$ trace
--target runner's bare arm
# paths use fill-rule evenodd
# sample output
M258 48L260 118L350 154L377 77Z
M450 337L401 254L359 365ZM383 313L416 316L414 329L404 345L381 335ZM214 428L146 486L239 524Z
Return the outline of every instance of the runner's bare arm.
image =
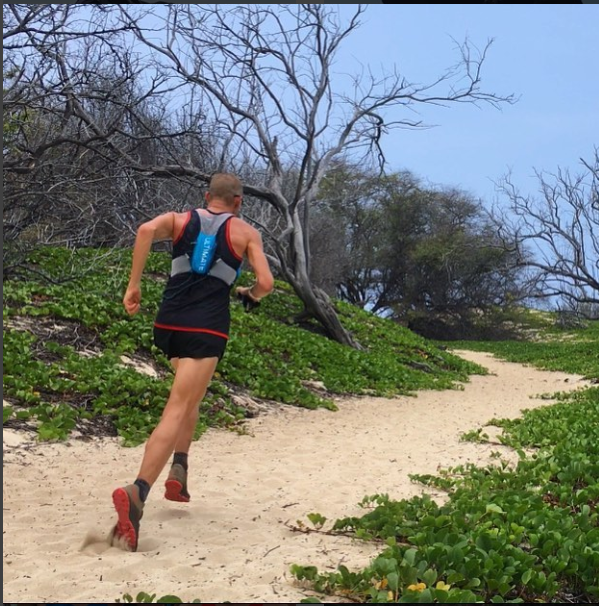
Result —
M274 285L274 279L270 269L268 261L264 253L262 239L260 233L256 230L252 230L246 253L250 265L256 276L256 283L250 288L238 289L238 293L241 290L251 298L257 301L272 292Z
M141 292L140 284L143 272L153 242L159 240L172 239L174 236L176 213L170 212L158 216L151 220L142 224L138 229L134 246L133 253L131 270L129 282L123 301L126 310L131 316L140 310Z

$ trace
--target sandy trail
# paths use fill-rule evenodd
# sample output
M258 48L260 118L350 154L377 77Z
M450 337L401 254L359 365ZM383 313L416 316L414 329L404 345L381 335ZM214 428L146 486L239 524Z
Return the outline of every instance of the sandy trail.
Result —
M225 431L209 431L192 449L190 457L190 504L175 504L162 499L162 477L151 494L143 518L138 553L127 553L98 542L80 549L86 535L106 536L114 520L110 496L113 489L134 479L144 448L124 449L114 440L28 446L22 433L4 430L3 525L4 602L112 602L126 593L176 594L185 601L222 602L295 603L307 593L294 585L288 570L293 563L334 570L341 561L351 569L367 564L379 549L346 538L292 533L283 523L306 519L308 512L320 512L330 520L361 513L356 504L367 494L386 493L397 500L421 493L421 487L410 482L408 473L435 473L438 469L470 462L486 464L498 446L460 443L460 434L480 427L494 417L514 418L524 409L549 403L529 396L580 388L586 384L579 376L538 370L497 360L488 354L458 352L461 356L486 366L494 374L474 377L462 390L420 392L417 397L355 399L341 402L338 413L284 408L248 422L249 437Z

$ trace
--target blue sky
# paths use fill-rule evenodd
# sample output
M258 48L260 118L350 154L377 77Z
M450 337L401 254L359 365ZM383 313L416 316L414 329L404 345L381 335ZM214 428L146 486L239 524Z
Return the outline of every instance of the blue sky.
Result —
M410 170L430 184L459 187L490 204L497 196L494 182L511 170L516 184L525 192L535 193L537 186L534 169L553 172L559 167L576 172L582 169L579 158L590 159L595 145L599 145L599 34L599 4L538 5L494 4L464 5L415 4L399 5L370 4L361 19L362 24L343 44L337 56L335 71L356 74L364 64L376 70L392 70L394 65L408 80L424 83L431 81L456 62L455 41L462 42L465 37L481 49L489 39L494 39L483 72L482 89L504 95L514 93L520 100L514 105L504 105L500 111L484 103L480 109L472 105L454 105L447 108L420 105L421 119L436 128L422 131L396 130L387 135L383 143L389 170ZM357 5L329 4L338 10L342 19L349 19ZM388 113L389 118L407 117L413 119L414 114Z
M513 93L521 99L516 105L504 105L501 111L485 105L480 109L471 105L452 106L446 109L423 106L420 114L424 122L438 124L436 128L424 131L394 131L387 136L384 147L391 169L408 169L431 183L460 187L489 202L497 196L493 182L511 169L517 184L525 191L534 193L537 184L532 170L555 171L558 166L577 172L580 168L579 157L590 158L595 145L599 145L599 34L599 5L389 5L375 4L369 6L362 19L363 25L351 35L339 56L336 70L355 71L357 60L374 68L391 68L394 62L409 80L423 82L433 78L455 62L453 38L461 42L466 36L481 49L489 38L495 39L483 73L483 90L505 94ZM342 17L349 14L355 6L340 8Z

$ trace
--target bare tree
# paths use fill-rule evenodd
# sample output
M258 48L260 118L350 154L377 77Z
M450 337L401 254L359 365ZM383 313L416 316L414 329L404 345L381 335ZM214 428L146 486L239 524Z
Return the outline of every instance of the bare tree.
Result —
M481 72L488 48L479 53L467 43L459 47L460 61L432 83L424 85L413 84L396 72L379 78L367 71L354 75L341 93L340 78L334 74L333 64L340 47L358 27L365 8L360 4L347 24L341 26L334 10L324 5L301 4L297 5L246 5L231 7L220 5L173 5L168 7L163 28L164 36L158 41L143 13L136 13L124 4L122 9L124 22L134 30L140 42L153 52L157 72L171 74L178 84L197 91L227 144L223 150L223 165L231 165L239 155L252 156L263 175L263 181L247 184L246 191L272 205L280 216L283 230L271 234L276 266L304 303L306 314L319 320L333 339L355 347L359 346L341 323L329 297L312 283L310 276L310 216L323 177L333 161L343 153L384 160L380 137L394 128L417 128L422 124L406 118L388 118L387 110L404 109L421 104L468 103L485 102L495 106L514 99L480 91ZM190 174L194 173L180 164L151 169L155 175ZM288 167L297 168L297 178L292 191L287 194L284 179ZM196 172L197 178L209 178Z
M458 47L459 61L430 84L416 85L395 71L379 78L366 69L346 80L334 72L334 61L341 47L358 27L365 8L359 4L346 25L341 25L334 9L325 5L171 5L167 7L137 7L126 5L65 5L4 5L10 19L3 32L16 58L25 47L37 56L31 67L24 64L18 67L19 95L30 89L43 100L44 111L53 114L59 126L48 141L22 146L17 163L7 167L15 174L39 165L50 149L69 142L80 154L88 153L136 183L147 178L207 182L212 171L245 167L245 193L271 205L277 219L261 225L269 239L274 265L303 301L306 315L316 318L332 338L351 346L360 347L344 327L329 297L311 281L310 221L323 176L337 157L350 154L355 162L375 160L384 165L381 138L394 128L419 128L422 122L391 114L426 104L487 103L495 107L512 99L480 90L482 69L490 43L480 52L467 42ZM126 84L137 84L114 89L126 91L117 100L108 86L86 86L105 77L101 69L106 58L112 58ZM202 128L203 141L210 141L211 162L198 162L183 145L170 144L178 136L192 137ZM189 116L204 116L203 121L190 121L183 132L166 127L170 114L185 107ZM72 18L77 10L86 10L91 27L84 29ZM161 153L142 153L153 145ZM154 108L153 120L148 120L147 107Z
M535 287L533 296L540 298L558 297L571 306L591 306L599 304L599 154L597 148L591 161L581 160L584 169L579 175L572 175L569 171L559 169L556 174L548 174L537 171L540 197L526 196L520 193L509 176L505 177L499 186L505 196L511 216L502 208L495 210L495 219L499 232L511 242L517 242L518 264L530 270L529 282Z
M204 116L187 104L175 112L168 105L169 88L158 74L145 78L145 65L131 52L132 36L127 37L127 27L116 20L116 11L73 5L13 5L4 5L3 168L4 203L3 224L5 245L3 249L3 276L20 271L27 251L40 244L71 246L116 246L130 241L140 220L168 208L183 208L198 201L197 184L176 179L160 182L131 169L131 165L160 164L193 156L197 167L207 168L204 161L211 152Z

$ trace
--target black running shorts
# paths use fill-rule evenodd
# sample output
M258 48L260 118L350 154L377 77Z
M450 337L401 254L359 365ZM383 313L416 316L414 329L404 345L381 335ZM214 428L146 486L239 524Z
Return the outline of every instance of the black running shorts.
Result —
M224 337L204 332L192 332L181 330L174 330L161 328L154 326L154 343L169 359L176 358L205 358L218 357L220 362L225 352L227 341Z

